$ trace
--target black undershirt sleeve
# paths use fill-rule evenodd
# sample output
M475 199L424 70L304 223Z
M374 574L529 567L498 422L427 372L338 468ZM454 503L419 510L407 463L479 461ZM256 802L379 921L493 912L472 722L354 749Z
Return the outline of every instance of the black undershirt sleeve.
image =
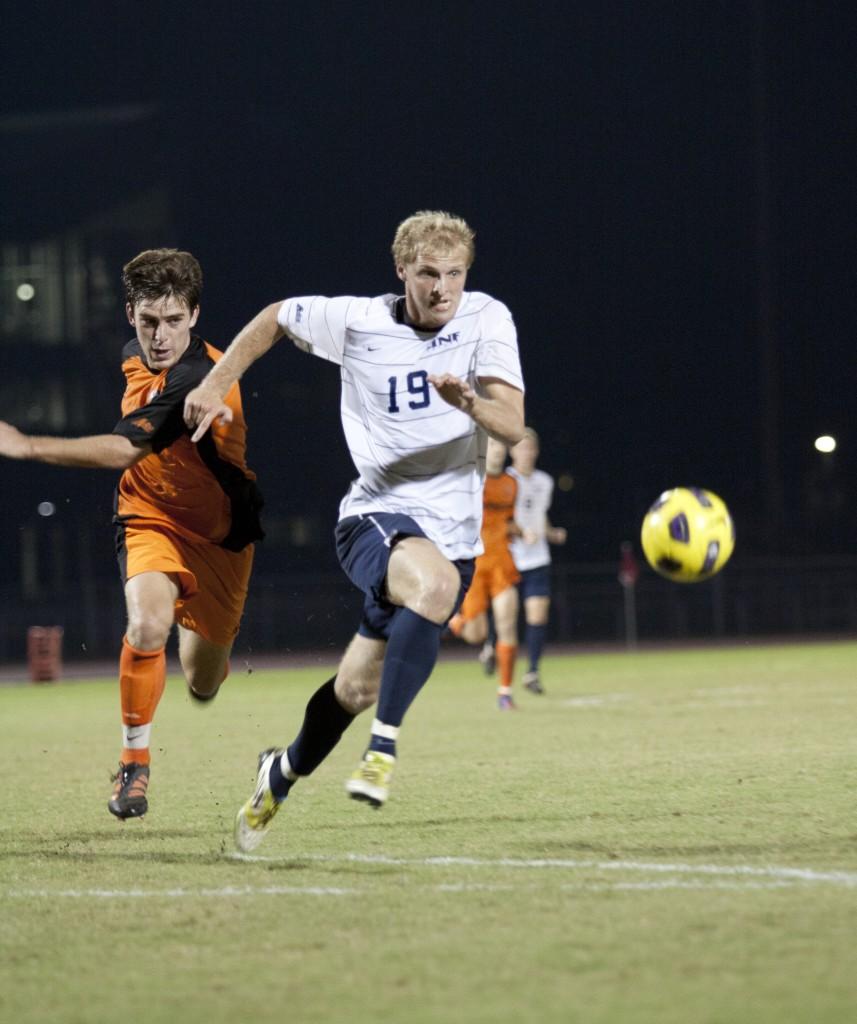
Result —
M189 392L200 383L212 364L209 360L177 363L167 374L164 387L150 402L122 417L113 429L113 433L125 436L135 445L148 444L154 453L159 453L189 431L183 420L184 399Z

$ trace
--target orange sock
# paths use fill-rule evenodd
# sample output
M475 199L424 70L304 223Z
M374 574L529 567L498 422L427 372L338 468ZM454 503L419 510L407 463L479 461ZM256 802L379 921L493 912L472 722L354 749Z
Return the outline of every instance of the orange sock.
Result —
M512 685L513 681L515 664L518 650L517 644L507 644L498 642L495 646L496 657L499 674L499 685L507 691Z
M124 637L119 663L120 693L123 727L123 747L120 759L123 763L150 764L149 745L152 719L165 687L166 669L165 648L154 651L140 651L132 647Z

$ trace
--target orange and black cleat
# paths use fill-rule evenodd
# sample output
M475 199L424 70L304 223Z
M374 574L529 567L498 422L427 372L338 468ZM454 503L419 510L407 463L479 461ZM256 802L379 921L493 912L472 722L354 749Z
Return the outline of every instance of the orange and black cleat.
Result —
M121 819L143 817L149 808L146 795L149 779L149 766L135 763L124 764L120 760L118 772L112 778L114 785L112 795L108 803L108 809L112 814Z

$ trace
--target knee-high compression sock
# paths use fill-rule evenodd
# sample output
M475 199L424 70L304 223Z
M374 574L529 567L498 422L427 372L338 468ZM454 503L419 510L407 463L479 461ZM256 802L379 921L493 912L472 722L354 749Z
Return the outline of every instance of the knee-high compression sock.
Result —
M140 651L131 646L125 637L123 642L119 665L120 696L123 726L123 747L120 759L123 763L150 764L150 741L151 725L156 709L164 690L166 674L166 663L164 647L154 651Z
M498 667L499 685L499 692L508 693L512 687L514 674L515 663L518 649L516 645L498 642L495 647Z
M526 629L526 642L528 651L529 665L529 671L534 672L538 672L539 663L541 658L545 642L546 628L545 624L537 625L527 624Z
M393 622L384 661L378 702L369 749L396 756L395 743L400 725L407 710L432 672L437 659L443 627L406 608L402 608L397 612Z
M319 687L307 703L304 720L298 735L279 760L273 763L270 774L271 789L277 799L284 799L297 777L310 775L322 762L338 743L343 733L356 717L344 708L337 699L334 688L335 675Z

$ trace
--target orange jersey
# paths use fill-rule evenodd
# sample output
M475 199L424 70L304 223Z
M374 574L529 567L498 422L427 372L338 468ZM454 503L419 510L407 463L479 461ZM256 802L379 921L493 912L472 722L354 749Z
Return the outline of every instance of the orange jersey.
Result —
M486 475L483 497L483 516L481 536L486 556L493 557L508 549L509 544L508 525L514 516L514 509L517 492L517 481L505 472L495 476Z
M257 516L263 502L245 461L246 429L237 382L224 398L234 413L231 424L215 423L197 444L192 443L183 419L184 398L190 390L197 386L222 354L194 335L186 352L172 368L155 372L148 367L136 339L124 346L122 368L127 382L122 402L122 418L112 432L128 437L134 444L147 444L152 453L124 471L117 487L116 522L139 526L149 523L163 526L192 541L205 540L236 552L263 535Z
M483 499L483 519L481 537L485 551L476 559L475 573L460 610L462 620L468 621L487 611L495 597L519 582L521 576L515 567L509 546L508 525L513 518L517 489L517 481L505 472L497 476L486 475Z

